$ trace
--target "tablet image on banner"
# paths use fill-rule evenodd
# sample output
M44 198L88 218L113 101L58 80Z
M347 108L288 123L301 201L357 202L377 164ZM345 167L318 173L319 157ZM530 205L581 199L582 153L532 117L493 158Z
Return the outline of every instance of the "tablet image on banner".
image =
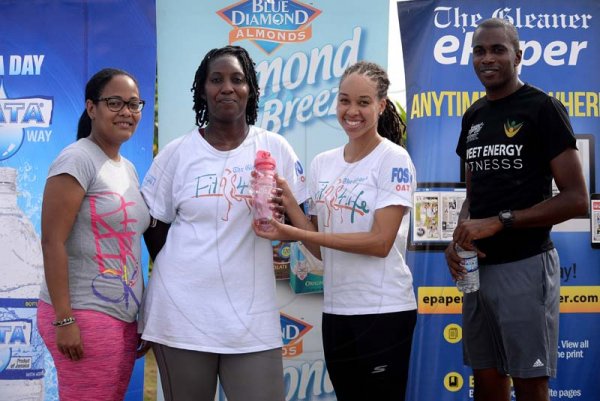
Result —
M576 145L586 184L589 193L594 193L596 189L595 188L595 137L591 134L576 134ZM552 186L553 196L557 195L559 191L554 180L553 179ZM580 218L586 218L589 216L585 215Z
M458 223L459 214L466 196L466 191L464 183L419 183L413 197L414 208L412 209L409 250L444 250L452 238L452 234Z

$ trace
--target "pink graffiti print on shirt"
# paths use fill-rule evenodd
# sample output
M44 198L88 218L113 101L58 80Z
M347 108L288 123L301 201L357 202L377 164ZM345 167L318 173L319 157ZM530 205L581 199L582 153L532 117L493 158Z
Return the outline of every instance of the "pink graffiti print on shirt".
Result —
M134 206L136 202L127 202L120 194L112 192L106 192L90 197L91 228L93 233L96 250L95 260L98 268L98 274L91 283L95 295L106 302L117 303L123 302L128 309L131 299L138 307L141 301L136 298L133 288L141 277L139 262L133 253L132 247L135 234L130 225L138 221L129 217L127 208ZM106 283L111 280L119 281L122 287L122 291L108 293Z

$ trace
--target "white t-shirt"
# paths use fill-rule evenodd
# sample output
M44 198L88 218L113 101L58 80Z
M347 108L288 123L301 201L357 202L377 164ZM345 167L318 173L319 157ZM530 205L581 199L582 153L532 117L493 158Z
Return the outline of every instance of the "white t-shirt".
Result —
M299 202L306 199L303 168L292 148L280 135L252 126L247 137L239 147L230 151L220 151L211 146L196 129L168 144L156 157L143 182L142 191L152 216L163 222L171 224L165 245L156 257L141 313L141 323L144 339L178 348L217 353L246 353L276 348L282 345L279 315L276 303L272 245L270 241L256 236L252 229L252 217L249 188L256 150L268 150L276 161L278 173L285 177Z
M317 215L320 232L333 233L369 232L373 224L375 210L392 205L401 205L408 208L388 257L384 258L345 252L322 247L321 251L324 264L324 312L341 315L371 314L403 311L417 309L411 273L405 262L406 246L410 221L408 210L412 207L412 197L416 184L415 169L406 150L386 139L382 142L368 155L358 162L348 163L343 160L343 147L321 153L314 158L309 171L309 190L312 200L311 214Z

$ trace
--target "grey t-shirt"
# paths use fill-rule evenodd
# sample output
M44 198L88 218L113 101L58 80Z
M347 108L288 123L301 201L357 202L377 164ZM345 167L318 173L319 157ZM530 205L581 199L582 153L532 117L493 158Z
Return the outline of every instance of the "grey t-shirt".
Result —
M119 162L112 161L92 140L85 138L70 145L63 150L50 166L48 177L64 174L72 175L80 184L86 193L66 244L68 256L69 288L72 308L99 311L127 322L135 321L141 300L143 288L143 280L140 256L141 236L149 224L149 212L139 190L138 176L132 163L122 157ZM43 282L40 295L41 300L51 303L47 287Z

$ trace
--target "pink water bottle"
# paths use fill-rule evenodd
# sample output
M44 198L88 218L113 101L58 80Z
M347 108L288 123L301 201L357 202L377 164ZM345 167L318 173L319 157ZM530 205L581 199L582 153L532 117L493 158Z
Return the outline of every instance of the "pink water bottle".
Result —
M273 215L273 211L270 208L270 200L272 196L272 190L276 187L275 176L274 178L276 163L268 151L258 150L256 156L254 164L255 174L252 190L253 200L253 212L254 220L262 230L267 231L272 229L269 220Z

